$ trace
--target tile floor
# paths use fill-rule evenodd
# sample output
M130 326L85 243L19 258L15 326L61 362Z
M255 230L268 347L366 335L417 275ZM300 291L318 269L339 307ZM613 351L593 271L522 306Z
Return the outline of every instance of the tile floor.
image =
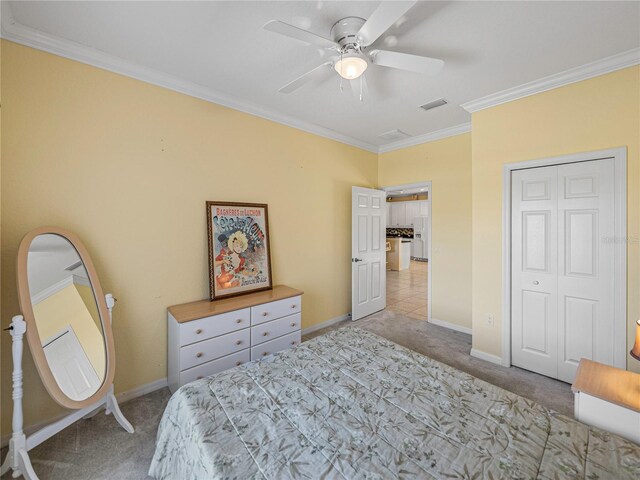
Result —
M387 310L402 314L413 319L424 320L428 320L427 299L428 263L411 260L409 269L400 271L387 270Z

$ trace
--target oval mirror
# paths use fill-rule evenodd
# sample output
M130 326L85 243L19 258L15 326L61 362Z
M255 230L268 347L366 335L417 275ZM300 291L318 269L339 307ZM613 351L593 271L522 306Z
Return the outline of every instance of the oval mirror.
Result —
M110 321L104 297L94 268L86 249L75 235L57 228L49 227L35 230L26 235L20 246L18 257L18 281L21 308L27 324L27 337L33 358L45 386L55 401L68 408L82 408L92 403L93 399L104 395L113 379L113 344Z

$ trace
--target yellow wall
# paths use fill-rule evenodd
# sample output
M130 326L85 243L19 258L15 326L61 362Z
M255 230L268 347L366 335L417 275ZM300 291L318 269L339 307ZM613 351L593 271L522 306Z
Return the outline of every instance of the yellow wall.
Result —
M472 184L473 226L473 348L495 355L501 355L502 227L502 164L622 146L628 147L628 212L627 235L632 239L628 244L628 297L629 349L633 338L632 324L640 315L639 275L640 271L639 240L640 192L640 67L633 67L549 91L475 113L472 120L473 136ZM485 317L490 312L497 317L493 327L486 326ZM640 372L640 364L629 357L628 367Z
M391 186L432 180L432 190L429 194L432 204L432 318L470 328L471 324L471 134L464 134L379 155L378 179L380 186Z
M86 285L75 284L75 288L76 288L80 296L91 316L95 324L102 331L102 325L93 291L90 286Z
M99 379L104 380L106 353L102 333L98 328L77 289L75 285L70 285L33 306L34 315L38 328L38 333L43 344L68 326L72 327L76 336L94 369Z
M116 391L125 391L166 376L166 306L208 297L205 200L255 201L269 204L274 281L304 289L303 328L342 315L350 310L350 187L401 184L432 180L433 264L433 318L468 327L473 323L475 349L500 355L502 164L511 162L627 145L629 162L628 235L636 240L629 244L629 324L640 315L640 256L638 240L640 207L640 68L634 67L478 112L473 115L473 137L467 134L378 155L148 84L2 40L1 195L2 240L1 315L4 328L19 310L15 285L15 260L19 241L29 229L48 224L69 228L81 237L91 253L106 292L114 292L119 300L113 319L117 356ZM27 349L25 353L26 425L59 414L40 382ZM10 431L10 337L2 335L1 433ZM488 312L496 316L495 327L486 327L483 319Z
M119 300L114 312L114 330L117 359L115 391L127 390L166 377L166 306L208 297L208 281L205 200L221 200L268 203L274 282L288 284L306 291L303 302L303 328L350 312L351 185L374 187L377 183L377 156L372 153L80 63L4 41L2 45L2 327L19 311L15 283L15 260L19 243L26 232L44 224L68 228L82 238L93 258L105 292L113 292ZM27 350L25 354L25 380L29 401L25 403L27 425L59 413L43 389ZM10 406L10 335L2 335L2 407ZM2 434L10 432L10 408L2 408Z

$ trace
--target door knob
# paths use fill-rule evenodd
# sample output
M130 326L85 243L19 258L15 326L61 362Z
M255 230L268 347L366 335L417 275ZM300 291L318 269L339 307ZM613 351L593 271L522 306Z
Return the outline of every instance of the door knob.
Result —
M357 263L358 262L364 261L362 260L364 259L355 258L353 259L352 260L352 261Z
M534 282L533 280L533 285L539 285L539 281L535 280Z

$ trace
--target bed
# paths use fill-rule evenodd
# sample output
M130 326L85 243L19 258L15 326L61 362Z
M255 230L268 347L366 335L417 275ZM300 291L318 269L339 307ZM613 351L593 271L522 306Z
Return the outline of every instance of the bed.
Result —
M185 385L171 397L158 430L156 449L148 474L157 479L211 479L215 478L266 479L306 478L321 479L397 478L538 479L640 479L640 447L620 437L587 426L537 404L363 330L347 327L310 340L294 349Z

